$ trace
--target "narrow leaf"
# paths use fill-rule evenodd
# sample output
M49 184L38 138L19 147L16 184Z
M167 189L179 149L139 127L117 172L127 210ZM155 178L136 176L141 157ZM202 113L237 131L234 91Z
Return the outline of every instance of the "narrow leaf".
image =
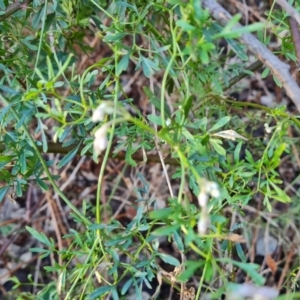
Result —
M158 255L163 261L176 267L178 267L180 264L180 262L174 257L170 255L163 253L158 253Z
M74 156L76 155L81 144L81 141L77 146L66 155L59 163L57 167L60 168L64 166L73 159Z
M229 116L225 116L227 117L224 117L218 120L218 122L209 129L208 132L211 132L216 130L222 127L230 121L230 117Z
M9 186L3 186L5 187L1 187L0 190L0 204L6 194L9 188Z
M48 245L46 246L52 247L52 245L50 241L45 235L46 234L40 233L34 229L28 226L26 226L27 231L36 239L42 243Z
M99 288L98 288L93 292L89 295L88 299L91 300L96 299L100 296L105 294L106 293L111 291L113 287L114 286L103 286Z

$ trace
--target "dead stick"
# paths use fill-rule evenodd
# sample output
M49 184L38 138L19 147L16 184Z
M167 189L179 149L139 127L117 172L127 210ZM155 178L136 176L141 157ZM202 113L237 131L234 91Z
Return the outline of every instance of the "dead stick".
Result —
M28 4L29 4L34 0L26 0L22 2L17 1L7 7L3 15L0 16L0 22L4 21L7 18L17 11L23 8L26 8Z
M48 144L48 148L47 153L66 154L73 150L76 146L77 145L66 146L68 147L63 147L63 143L57 143L49 142ZM159 156L154 154L146 154L147 160L147 162L161 163ZM123 160L125 160L126 154L126 152L122 151L121 151L116 154L110 153L110 157L114 159ZM165 157L164 160L166 164L179 166L179 164L178 160L174 158L170 157ZM137 161L139 162L143 162L144 158L143 153L137 152L133 154L132 153L132 158ZM0 143L0 153L5 151L6 147L3 143ZM81 146L78 150L77 154L80 154L81 150L85 147ZM92 152L86 152L85 155L90 156L92 156ZM43 152L42 146L38 146L39 150Z
M299 25L300 25L300 16L299 12L296 11L294 7L289 4L286 0L276 0L276 3L280 5L288 14L296 20Z
M256 55L259 60L266 66L269 68L273 75L277 77L280 82L285 89L287 94L294 103L300 112L300 89L290 73L289 72L289 66L281 61L253 35L249 33L244 33L238 39L244 44L245 44L249 51ZM232 16L221 6L214 0L202 0L202 4L203 8L207 9L213 18L218 21L221 25L226 26L228 22L232 19ZM232 30L243 27L238 23Z

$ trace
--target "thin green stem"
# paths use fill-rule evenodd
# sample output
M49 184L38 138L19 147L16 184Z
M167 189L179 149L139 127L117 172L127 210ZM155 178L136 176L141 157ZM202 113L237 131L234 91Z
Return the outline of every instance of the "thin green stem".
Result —
M42 23L39 42L38 48L37 55L35 62L34 70L33 71L32 78L33 80L36 71L39 60L40 55L42 46L43 38L45 27L46 18L47 14L47 10L48 0L45 0L44 5L44 11L42 19Z
M180 186L178 194L178 203L181 204L182 200L182 196L184 191L185 179L185 165L183 161L183 158L181 152L179 152L180 163L181 167L181 179Z
M221 97L217 97L220 98L217 100L221 100L234 105L235 106L239 106L244 107L248 106L256 108L267 112L273 115L274 113L274 109L255 103L246 102L242 102ZM280 111L276 111L276 113L278 116L290 119L296 125L300 128L300 122L297 118L292 116L287 113L282 112Z
M96 221L99 225L101 222L101 192L104 173L107 161L108 161L110 150L111 149L114 136L115 127L117 122L124 120L124 118L116 119L117 112L118 98L119 98L120 86L119 78L116 76L114 95L114 108L112 120L111 122L112 124L110 132L110 136L107 148L104 156L99 175L98 180L97 192L96 205ZM116 54L115 56L115 71L117 68L118 61L118 57ZM100 234L100 232L98 229L98 234Z
M177 39L176 35L177 27L173 28L172 22L173 18L173 14L174 13L170 12L170 23L172 39L173 45L172 44L173 51L172 55L164 73L163 80L162 78L161 93L161 106L160 108L161 112L161 116L162 126L164 127L166 126L165 119L165 95L167 79L169 75L174 59L175 60L177 53L177 42L176 44Z

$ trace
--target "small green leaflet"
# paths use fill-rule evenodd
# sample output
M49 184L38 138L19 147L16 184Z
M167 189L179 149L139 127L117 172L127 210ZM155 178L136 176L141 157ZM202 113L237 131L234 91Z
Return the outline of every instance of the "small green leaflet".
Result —
M157 254L163 261L176 267L178 267L180 264L180 262L174 257L170 255L162 253L157 253Z
M157 63L143 56L141 56L141 60L143 72L146 77L149 78L157 71L159 70Z
M225 156L226 154L226 150L219 144L223 143L219 140L217 139L210 139L209 141L210 143L218 154L222 156Z
M93 300L93 299L97 299L100 296L107 293L108 292L109 292L115 287L113 286L103 286L96 289L96 290L89 295L88 299Z
M48 246L48 247L52 247L53 246L51 242L46 236L44 233L40 233L34 229L28 226L26 226L27 231L35 238L42 243Z
M9 186L3 186L5 187L1 187L0 190L0 203L2 201L7 192L9 188Z
M208 132L211 132L216 130L222 127L229 122L231 118L229 116L225 116L227 117L224 117L219 120L218 121L218 122L209 129Z
M116 70L116 74L119 75L124 71L127 70L129 62L130 57L130 53L126 53L128 54L124 55L118 64Z
M67 154L59 163L57 167L60 168L67 164L76 154L77 153L79 148L81 144L81 142L76 146L78 147L76 147Z

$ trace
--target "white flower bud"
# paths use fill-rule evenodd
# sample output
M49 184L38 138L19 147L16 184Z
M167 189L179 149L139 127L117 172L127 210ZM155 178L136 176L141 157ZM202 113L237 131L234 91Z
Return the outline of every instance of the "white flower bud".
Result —
M265 123L264 125L266 133L269 134L272 132L273 128L269 127L269 124Z
M198 222L197 226L199 235L205 235L207 231L210 221L209 220L209 216L205 213L206 214L202 214Z
M198 202L200 207L206 207L208 199L208 197L206 193L206 192L201 191L199 195L198 196Z
M95 133L94 148L95 153L96 151L97 156L104 150L107 148L108 143L107 134L108 126L107 124L103 124Z
M106 102L102 102L94 111L92 116L92 120L94 123L105 120L104 119L105 115L109 114L113 114L114 110L113 106Z
M210 195L215 198L221 197L220 196L220 191L218 185L214 182L210 182Z
M217 183L211 181L207 181L205 187L206 192L211 195L211 196L216 198L220 197L220 193L219 188L217 184Z
M170 126L171 124L171 119L169 117L166 121L166 126Z
M217 198L221 197L220 196L220 193L219 188L218 188L211 190L211 193L210 193L212 197Z

